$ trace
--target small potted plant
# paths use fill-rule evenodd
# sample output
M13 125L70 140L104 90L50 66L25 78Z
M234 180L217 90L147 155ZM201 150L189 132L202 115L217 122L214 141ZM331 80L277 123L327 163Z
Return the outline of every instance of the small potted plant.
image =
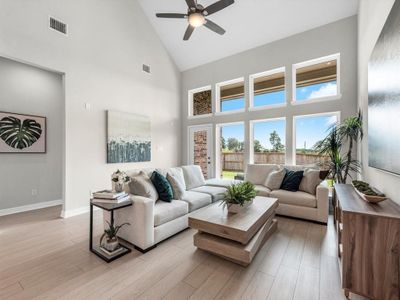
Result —
M119 230L124 226L126 225L130 225L130 223L124 223L115 227L114 224L111 224L107 221L108 226L109 228L104 230L104 232L101 237L100 240L100 246L106 249L107 251L112 252L116 250L118 248L119 244L117 235ZM106 238L104 242L103 244L104 237L105 238Z
M232 213L238 213L243 210L247 208L248 206L252 204L253 200L257 194L254 184L251 183L247 181L229 186L227 191L224 195L222 202L223 206L228 208L228 211Z
M113 173L111 177L113 182L114 182L114 189L116 192L120 192L124 191L125 183L129 182L130 178L129 177L126 173L119 170L117 170L117 171Z

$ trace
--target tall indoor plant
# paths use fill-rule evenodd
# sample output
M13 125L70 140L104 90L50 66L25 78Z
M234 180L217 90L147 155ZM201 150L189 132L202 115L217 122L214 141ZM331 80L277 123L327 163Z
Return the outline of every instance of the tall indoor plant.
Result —
M320 141L315 146L315 150L321 155L327 155L330 159L327 166L329 170L330 176L336 183L346 183L349 176L351 177L350 172L359 173L361 170L361 165L359 161L353 158L354 145L363 138L363 120L361 111L359 111L358 115L349 117L341 124L332 126L329 130L327 137Z

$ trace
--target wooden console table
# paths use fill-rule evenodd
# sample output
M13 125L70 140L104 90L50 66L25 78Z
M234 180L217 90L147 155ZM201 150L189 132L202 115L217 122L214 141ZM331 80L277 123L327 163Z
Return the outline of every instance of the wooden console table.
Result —
M371 204L362 200L351 185L335 184L334 201L334 221L336 226L338 241L337 246L342 279L342 286L347 298L350 292L364 296L370 299L385 300L400 299L400 206L389 199L377 204Z

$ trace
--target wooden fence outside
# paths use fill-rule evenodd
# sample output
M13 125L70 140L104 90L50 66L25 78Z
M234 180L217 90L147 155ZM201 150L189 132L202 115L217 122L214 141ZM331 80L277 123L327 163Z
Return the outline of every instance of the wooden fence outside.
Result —
M227 171L244 171L245 167L244 162L244 152L238 152L236 153L222 153L221 158L221 162L222 170ZM264 153L254 153L254 164L285 164L285 153L269 152ZM310 165L321 162L325 162L330 161L328 157L315 154L296 154L296 165Z

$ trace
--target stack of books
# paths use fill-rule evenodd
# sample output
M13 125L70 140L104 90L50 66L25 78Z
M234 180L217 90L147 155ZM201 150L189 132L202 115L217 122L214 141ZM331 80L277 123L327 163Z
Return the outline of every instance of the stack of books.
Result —
M130 199L129 194L125 192L116 192L109 190L104 190L93 193L93 202L102 203L120 203L126 201Z

